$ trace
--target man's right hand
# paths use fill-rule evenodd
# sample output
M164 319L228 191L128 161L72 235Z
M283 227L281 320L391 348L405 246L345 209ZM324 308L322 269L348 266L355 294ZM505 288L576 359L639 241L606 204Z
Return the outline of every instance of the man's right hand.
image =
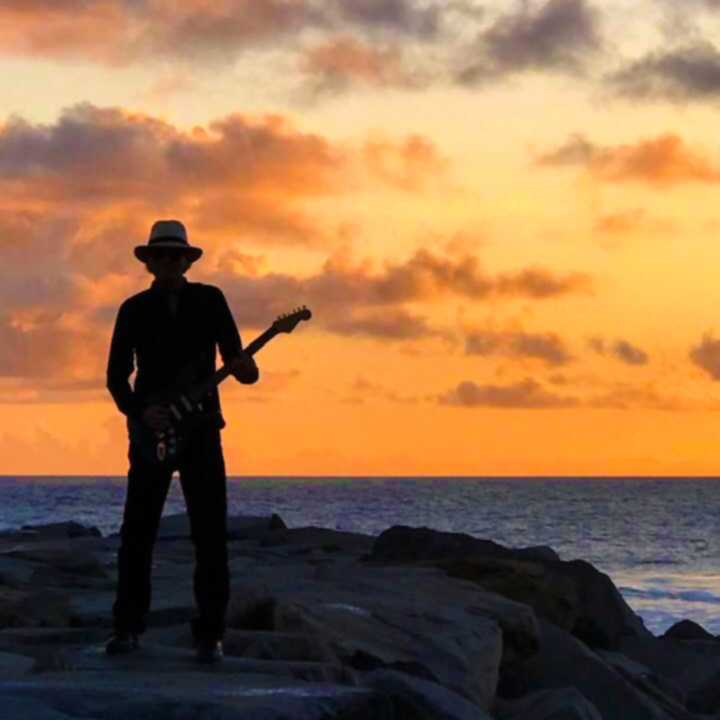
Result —
M161 405L149 405L144 411L142 417L143 421L147 426L156 431L163 430L170 426L170 414L168 409Z

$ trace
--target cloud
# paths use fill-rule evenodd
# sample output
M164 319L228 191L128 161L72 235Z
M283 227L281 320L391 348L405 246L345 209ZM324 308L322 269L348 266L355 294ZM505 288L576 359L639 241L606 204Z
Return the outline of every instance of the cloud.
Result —
M711 376L713 380L720 380L720 340L716 340L711 333L706 333L698 344L691 348L689 353L689 357L692 362Z
M430 327L425 318L408 312L400 308L392 308L381 311L358 311L350 308L350 313L329 318L325 325L326 329L336 334L349 336L363 335L381 339L403 340L408 339L426 338L443 333Z
M243 321L255 327L264 327L270 318L287 311L288 307L306 304L314 312L313 325L335 333L373 335L387 340L437 336L448 337L446 333L428 325L425 320L402 307L409 303L436 303L456 296L479 302L488 299L523 298L548 299L587 291L591 278L580 274L557 276L548 270L534 270L526 275L526 271L495 276L481 270L476 255L461 253L447 257L420 248L404 261L396 262L385 261L381 269L374 269L369 261L356 262L343 251L332 254L317 272L301 277L278 273L257 274L245 272L238 266L211 273L207 279L224 288L232 307L243 308ZM524 351L542 352L536 347L532 349L532 338L525 344Z
M429 38L434 36L438 33L440 26L441 8L435 5L423 6L414 0L335 0L331 5L336 8L343 19L349 22L351 26L365 26L369 28L383 28L395 33L399 32L422 38Z
M512 73L529 70L549 70L576 73L581 72L587 55L600 49L601 43L597 27L598 19L596 11L584 0L550 0L535 10L527 2L516 12L503 15L490 27L479 32L472 57L461 65L455 74L455 82L464 85L476 85Z
M618 409L622 410L637 409L670 410L674 411L685 410L697 410L708 409L706 404L702 405L681 400L677 398L663 396L649 383L643 386L634 386L627 383L617 383L608 391L589 398L583 402L584 407L603 409Z
M465 407L490 407L512 409L542 409L576 407L580 402L574 397L555 395L544 390L539 383L530 377L522 381L506 386L488 384L484 385L479 385L471 381L461 381L455 388L437 396L437 402L442 405L449 405Z
M362 404L369 398L378 398L398 403L407 404L413 404L417 403L421 400L420 396L414 395L401 395L391 388L387 388L381 384L372 381L363 376L358 376L350 389L353 394L344 398L342 401L346 403L355 405Z
M605 80L608 86L622 96L634 99L665 99L673 101L679 101L711 99L720 96L720 53L713 44L705 40L696 40L694 43L668 50L655 51L608 75Z
M318 134L299 132L288 119L278 115L250 118L235 114L186 132L154 117L83 103L65 109L54 124L32 123L15 115L0 127L0 187L4 201L0 214L0 249L8 258L15 253L23 262L29 252L37 250L36 261L56 269L66 263L94 275L110 271L129 272L135 265L130 246L144 242L151 222L164 214L180 215L195 234L203 237L211 258L214 245L227 238L227 232L254 242L319 246L334 240L332 225L308 213L302 206L306 200L358 190L366 162L360 150L337 146Z
M98 227L92 231L103 251L118 247L119 234L142 239L152 216L161 213L181 214L187 224L203 236L233 232L245 240L290 245L325 246L336 239L331 228L302 206L313 199L355 192L368 183L367 175L408 192L420 192L440 178L449 165L429 140L415 133L398 140L373 137L355 144L335 144L321 135L299 131L288 118L274 113L257 118L233 114L187 132L147 115L82 103L65 109L54 124L35 124L15 115L0 127L0 190L14 209L27 213L38 206L60 218L61 207L68 222L82 225L85 258L91 256L86 219L91 216Z
M646 365L649 361L649 355L643 350L626 340L620 339L615 341L612 345L608 345L602 337L593 337L588 340L588 345L597 353L604 356L611 355L623 362L630 365Z
M205 0L184 0L180 3L163 0L106 0L74 2L70 0L11 0L0 7L0 47L6 56L35 56L56 59L79 59L115 67L156 60L180 60L188 64L200 62L229 66L244 52L289 45L305 32L336 32L380 34L430 40L440 31L441 10L439 5L424 6L411 0L332 0L326 2L306 0L220 0L210 3ZM472 4L455 0L452 8L468 17L478 15Z
M346 298L365 298L368 303L375 304L413 301L453 295L479 300L495 295L521 297L552 297L583 291L590 280L587 276L577 273L561 276L544 269L521 270L515 273L504 273L494 277L480 269L478 258L474 255L466 254L451 258L441 256L425 249L420 249L404 262L385 261L382 273L369 273L366 268L349 265L342 259L333 258L326 263L325 272L312 283L315 289L335 299Z
M112 66L120 66L154 58L181 58L189 61L200 59L212 62L228 63L241 51L285 38L306 28L321 28L331 25L332 19L325 9L307 0L220 0L211 4L201 0L184 0L181 4L162 0L102 0L98 2L46 2L16 0L3 3L0 13L0 44L6 55L31 55L54 58L78 58Z
M443 251L418 250L404 259L374 265L368 260L356 262L341 253L332 253L321 267L302 276L268 270L264 252L246 251L252 241L318 248L333 246L351 220L329 221L307 211L306 203L357 191L369 175L412 191L424 189L423 176L441 174L445 161L425 138L413 134L397 142L373 139L367 143L338 145L318 134L301 132L279 114L253 118L235 114L186 132L152 116L83 103L64 110L56 122L40 125L15 116L0 127L0 256L7 274L0 291L2 305L0 377L15 377L49 394L84 390L95 378L101 385L110 331L120 297L136 290L139 278L150 280L132 254L132 246L145 243L150 224L159 217L179 217L187 223L191 241L204 247L207 255L193 270L193 279L222 286L242 326L266 327L276 316L304 303L315 312L313 326L335 335L374 337L392 341L450 336L444 328L434 327L411 303L433 304L457 297L479 302L487 299L560 298L591 289L591 278L581 273L557 273L545 268L525 268L497 274L483 269L469 242L459 237ZM50 378L67 383L61 390L47 386ZM241 253L237 241L248 241ZM18 393L32 387L17 385Z
M714 183L720 181L720 170L703 157L702 153L691 150L678 135L667 133L654 138L640 141L634 144L601 147L588 142L580 135L573 135L566 143L555 149L540 155L533 160L539 167L577 165L582 166L597 179L608 182L619 182L634 181L662 187L674 184L691 182Z
M498 332L488 331L475 331L468 334L465 347L466 355L480 355L501 354L516 357L522 357L537 358L553 366L568 364L572 359L561 338L553 333Z
M341 36L326 40L320 44L305 50L299 61L301 71L310 78L308 90L312 96L327 93L338 93L346 90L353 86L392 87L408 89L421 89L430 84L430 78L404 59L403 50L399 45L395 44L381 48L368 44L351 36Z
M647 353L626 341L624 340L618 340L613 347L614 354L620 359L627 364L634 365L644 365L648 363L649 357Z
M101 342L91 328L81 329L71 323L67 315L61 311L46 311L32 316L14 315L4 313L0 315L0 377L31 380L34 389L69 389L74 391L87 388L88 380L99 379L98 369L102 362L97 360Z
M434 144L420 134L410 134L402 144L375 137L367 141L362 150L364 159L371 173L389 184L410 192L418 192L424 190L428 185L433 184L446 173L449 167L449 160L440 156Z
M0 183L12 181L28 191L47 199L61 197L65 200L92 202L134 198L148 195L156 201L175 199L184 194L234 185L241 190L251 187L254 193L281 192L285 195L302 196L331 192L338 180L338 172L344 165L343 154L321 136L297 132L286 119L277 115L268 115L258 122L236 113L211 123L209 131L199 127L187 134L164 122L145 115L132 114L116 108L99 108L89 103L81 103L64 110L55 125L32 124L14 115L0 130Z

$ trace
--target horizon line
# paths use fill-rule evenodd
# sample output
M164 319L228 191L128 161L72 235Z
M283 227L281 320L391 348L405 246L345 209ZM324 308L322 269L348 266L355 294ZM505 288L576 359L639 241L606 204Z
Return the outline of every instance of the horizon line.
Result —
M424 478L437 479L441 478L456 479L664 479L720 479L720 475L692 475L596 474L578 475L572 474L476 475L452 474L448 475L424 474L362 474L346 475L331 473L329 474L226 474L227 479L240 478L268 478L287 479L292 478L373 479L420 479ZM112 478L127 479L127 474L110 474L104 473L84 474L80 473L70 474L30 474L26 473L12 474L0 473L0 479L10 478Z

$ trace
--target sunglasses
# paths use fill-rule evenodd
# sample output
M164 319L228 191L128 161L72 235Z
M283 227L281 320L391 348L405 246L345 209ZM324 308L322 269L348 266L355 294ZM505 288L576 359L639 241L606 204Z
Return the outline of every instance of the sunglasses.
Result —
M155 259L162 259L167 258L171 260L174 260L187 255L184 250L176 248L167 248L165 249L153 249L150 253L151 257Z

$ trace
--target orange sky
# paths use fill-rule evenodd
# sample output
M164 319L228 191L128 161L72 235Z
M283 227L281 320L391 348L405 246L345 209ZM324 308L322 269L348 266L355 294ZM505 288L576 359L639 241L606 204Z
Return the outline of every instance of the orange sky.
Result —
M720 96L720 5L709 0L688 0L680 13L671 0L427 2L412 0L269 0L171 3L167 0L101 0L79 10L72 1L16 0L0 7L0 301L0 474L124 474L127 468L125 423L104 387L107 350L117 306L152 280L131 253L157 218L179 218L205 253L187 277L223 288L246 345L281 314L305 303L314 318L272 341L256 357L262 377L256 385L222 384L228 474L709 475L720 472L720 335L716 191L720 177L714 106Z

